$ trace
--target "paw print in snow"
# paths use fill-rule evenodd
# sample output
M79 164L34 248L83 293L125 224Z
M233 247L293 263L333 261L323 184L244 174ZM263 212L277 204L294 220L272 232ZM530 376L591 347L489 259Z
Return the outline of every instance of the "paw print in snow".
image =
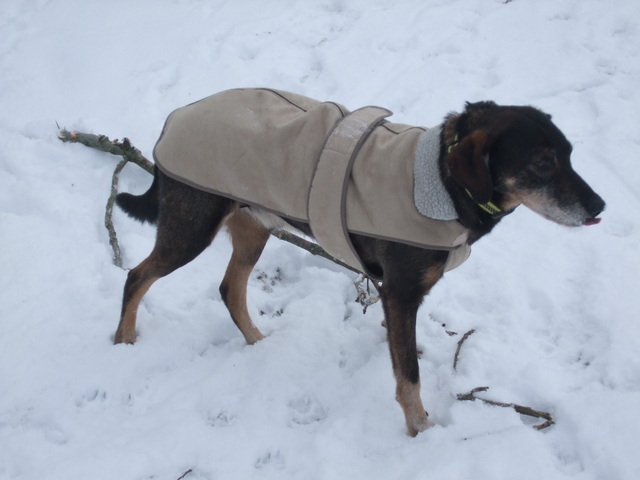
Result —
M290 401L288 405L291 410L291 423L295 425L308 425L317 422L323 421L327 417L327 412L325 408L318 400L314 399L307 395L303 395Z

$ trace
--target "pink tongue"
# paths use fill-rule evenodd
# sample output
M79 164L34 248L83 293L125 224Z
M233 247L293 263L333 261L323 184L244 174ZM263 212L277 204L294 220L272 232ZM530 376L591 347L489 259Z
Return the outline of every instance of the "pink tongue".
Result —
M587 219L584 223L585 226L595 225L601 222L601 219L599 218L589 218L591 219Z

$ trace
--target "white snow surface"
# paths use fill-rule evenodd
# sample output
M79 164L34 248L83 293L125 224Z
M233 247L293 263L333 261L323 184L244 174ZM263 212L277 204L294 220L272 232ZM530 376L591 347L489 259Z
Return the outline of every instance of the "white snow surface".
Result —
M1 0L0 17L0 479L133 479L186 480L243 479L630 479L640 479L640 292L637 281L640 268L640 3L636 0L311 0L199 0L151 1ZM475 246L470 259L435 286L419 312L417 329L423 400L437 426L412 439L406 435L402 412L394 397L394 383L379 303L362 314L350 272L272 238L249 282L249 309L267 339L248 347L222 304L218 289L231 249L224 233L197 260L155 284L140 306L137 345L112 345L127 271L114 266L103 217L116 157L57 140L57 126L129 139L148 156L170 111L227 87L272 86L343 104L352 109L371 104L391 108L394 122L433 126L466 102L490 99L505 104L533 104L550 113L574 145L573 166L608 203L601 225L571 230L551 223L521 207ZM154 230L116 212L114 218L127 269L142 261L153 245ZM484 397L550 411L557 424L539 432L532 421L509 409L456 400L456 394L489 385ZM151 177L131 164L122 174L120 190L142 193L149 187ZM478 330L462 346L457 373L451 368L457 341L471 328Z

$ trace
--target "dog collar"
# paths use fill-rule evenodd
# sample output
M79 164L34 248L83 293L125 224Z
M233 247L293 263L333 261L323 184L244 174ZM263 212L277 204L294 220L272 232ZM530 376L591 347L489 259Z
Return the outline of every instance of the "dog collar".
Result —
M490 201L485 203L477 202L469 190L465 188L465 191L470 198L485 212L489 214L493 219L499 219L507 215L512 212L506 212L504 211L494 203ZM448 145L447 154L450 154L453 150L460 142L459 135L456 133L452 143Z
M469 190L465 188L465 190L468 195L481 209L487 213L494 219L499 219L511 213L510 211L506 211L506 212L499 207L494 203L490 201L485 203L480 203L475 200Z
M460 143L459 136L457 133L456 134L452 143L450 144L449 145L447 149L447 154L451 154L452 150Z

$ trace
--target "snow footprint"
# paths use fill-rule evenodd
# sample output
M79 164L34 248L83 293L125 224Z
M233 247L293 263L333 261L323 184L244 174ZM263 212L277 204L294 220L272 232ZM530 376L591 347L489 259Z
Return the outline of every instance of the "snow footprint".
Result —
M96 388L95 390L91 390L80 396L75 400L75 405L80 408L86 407L90 405L98 405L104 403L107 399L107 392Z
M291 411L290 426L301 425L309 425L314 423L323 421L327 416L327 410L318 400L305 394L291 400L288 405Z
M225 427L233 425L236 420L236 416L225 410L222 410L218 412L214 412L210 413L207 417L207 423L209 426L218 428L221 427Z
M274 288L284 279L284 273L280 267L276 267L276 268L273 274L261 270L257 271L255 277L258 281L262 283L262 290L268 293L272 293Z
M283 456L278 449L275 452L273 451L268 452L262 456L256 461L254 465L256 469L260 469L271 468L275 469L280 470L284 469L285 465L285 461Z

